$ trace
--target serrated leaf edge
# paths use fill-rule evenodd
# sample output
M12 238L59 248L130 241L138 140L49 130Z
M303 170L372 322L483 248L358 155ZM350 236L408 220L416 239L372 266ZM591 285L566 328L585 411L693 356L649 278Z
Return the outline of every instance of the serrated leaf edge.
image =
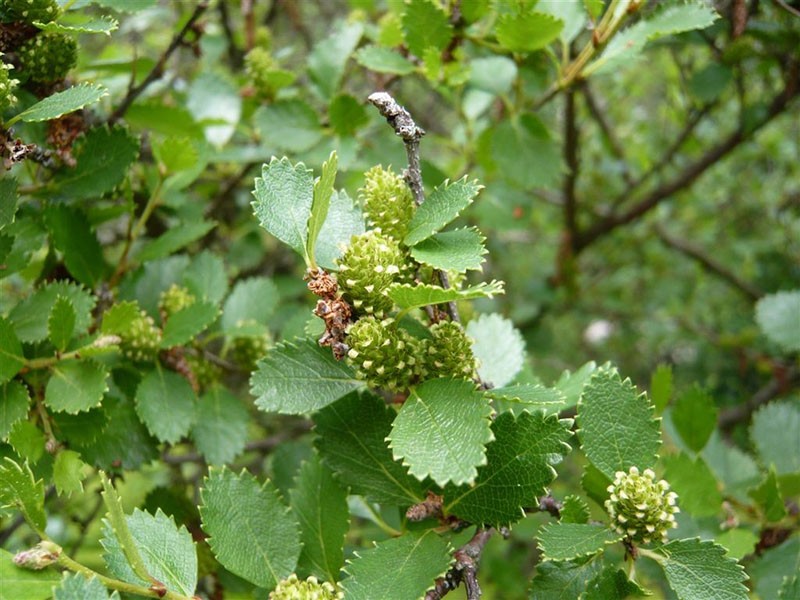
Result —
M618 534L608 527L604 526L602 527L597 527L598 531L607 531L615 535L616 539L604 541L603 547L597 549L593 551L589 551L575 554L567 558L553 558L548 556L546 546L542 541L537 532L537 544L542 553L543 560L554 562L570 561L587 556L592 556L604 551L605 546L616 543L622 540L624 536L623 534ZM559 526L562 522L550 522L545 524L541 527L540 531L553 527ZM589 522L584 525L593 526Z

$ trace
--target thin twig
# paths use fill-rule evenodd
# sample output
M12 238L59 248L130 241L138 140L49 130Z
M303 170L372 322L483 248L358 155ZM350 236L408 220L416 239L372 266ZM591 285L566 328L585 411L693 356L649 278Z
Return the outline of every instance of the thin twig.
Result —
M403 141L407 153L408 167L404 173L404 177L411 190L415 203L419 207L424 201L424 192L422 179L419 147L421 138L425 135L425 131L417 125L408 111L402 106L387 92L375 92L368 97L368 101L373 104ZM455 301L447 303L448 313L452 321L460 322L460 317ZM445 271L437 271L438 277L443 288L448 289L451 285Z
M574 244L579 235L577 219L577 208L576 187L579 164L578 150L579 144L579 134L576 121L576 111L575 92L572 88L565 93L564 134L563 156L567 171L563 178L562 191L563 203L562 207L564 226L556 267L558 281L571 287L573 280L575 251Z
M122 118L133 103L145 90L149 86L163 75L166 63L171 56L183 43L186 37L194 28L196 22L209 6L208 0L201 0L196 6L192 14L181 30L175 35L169 45L144 80L137 86L131 87L116 110L112 113L108 119L108 123L115 123Z
M244 54L241 48L236 43L233 29L231 23L228 7L228 2L222 1L217 4L220 16L220 20L227 44L228 61L233 70L238 70L242 68Z
M711 167L716 164L745 141L750 139L756 132L786 110L791 102L800 92L798 84L798 64L791 65L784 90L774 98L761 121L748 129L743 123L675 177L654 189L638 202L622 213L608 215L583 232L576 241L575 252L580 252L602 237L610 233L618 227L636 220L647 213L664 200L688 187Z
M718 426L724 432L729 432L738 424L748 422L753 412L761 406L782 395L786 394L800 385L800 369L793 367L789 367L776 374L746 402L729 408L721 412L718 418Z
M659 223L654 229L663 243L697 261L707 271L719 277L747 296L752 301L758 300L763 294L757 287L741 278L733 271L718 261L699 247L685 240L679 239L668 233Z
M425 600L439 600L459 586L463 580L467 593L467 600L480 600L481 592L477 579L477 567L484 547L496 530L492 528L485 529L478 528L474 536L465 544L454 553L455 563L444 577L437 579L434 588L426 594Z
M797 9L789 5L783 0L774 0L775 3L782 8L797 17L800 17L800 10Z

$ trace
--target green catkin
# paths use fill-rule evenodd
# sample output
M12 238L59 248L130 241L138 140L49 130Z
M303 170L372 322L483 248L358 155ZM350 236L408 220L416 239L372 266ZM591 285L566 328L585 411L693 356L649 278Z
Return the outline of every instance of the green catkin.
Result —
M477 363L472 351L472 341L466 334L462 326L458 323L450 321L444 321L431 326L431 333L433 337L427 345L427 350L425 359L427 371L431 377L443 377L473 379L476 374Z
M61 10L56 0L4 0L3 13L6 20L10 22L16 21L20 21L31 24L35 22L47 23L56 19L60 15Z
M155 360L158 354L162 337L162 332L155 324L154 320L145 311L141 311L139 317L133 321L127 331L121 336L122 340L120 346L124 355L134 361L150 361Z
M269 600L341 600L345 597L339 588L328 582L319 582L316 577L311 576L304 580L300 580L296 574L292 574L288 578L281 581L269 595Z
M196 297L185 287L174 284L169 288L161 293L159 300L159 310L161 314L167 317L171 316L183 309L193 305L196 301Z
M669 491L669 485L665 480L655 481L655 473L647 468L641 475L637 467L631 467L628 473L621 471L616 472L613 484L608 487L609 499L605 501L605 507L612 520L612 525L618 533L624 534L630 541L646 543L666 541L669 530L677 526L674 515L680 511L676 504L677 494Z
M10 77L9 71L14 68L10 65L0 62L0 113L1 113L18 102L14 92L19 81ZM3 55L0 52L0 57Z
M373 316L367 316L360 319L348 329L346 340L349 347L348 360L356 369L358 378L366 381L370 387L396 392L404 391L424 376L424 365L419 358L422 346L421 342L399 327L393 319L389 318L381 320Z
M20 71L28 76L30 80L40 83L50 83L64 79L77 62L77 42L67 34L42 32L23 44L17 52L20 63Z
M376 166L366 172L364 187L359 191L365 215L369 223L375 228L380 228L382 232L398 241L402 241L408 230L408 226L415 209L413 197L408 186L401 176L381 166Z
M350 245L338 261L338 270L337 281L341 291L358 314L382 316L392 308L394 302L384 293L393 282L406 280L409 272L408 259L396 240L385 235L380 230L376 229L352 237Z

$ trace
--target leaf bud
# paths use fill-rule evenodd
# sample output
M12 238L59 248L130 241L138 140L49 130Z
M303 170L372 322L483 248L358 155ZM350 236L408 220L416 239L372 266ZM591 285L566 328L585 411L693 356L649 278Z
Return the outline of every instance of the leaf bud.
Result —
M17 553L13 558L13 562L19 567L31 570L40 570L57 562L62 549L59 545L49 541L41 541L32 548Z

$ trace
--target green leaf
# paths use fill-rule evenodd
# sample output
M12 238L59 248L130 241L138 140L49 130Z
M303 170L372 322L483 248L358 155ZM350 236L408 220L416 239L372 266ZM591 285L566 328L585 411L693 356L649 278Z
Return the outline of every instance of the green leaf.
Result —
M552 465L559 463L569 450L570 420L561 421L554 415L547 416L539 412L533 414L525 412L516 417L508 413L501 413L491 426L496 440L487 446L487 464L478 469L478 476L473 486L460 486L448 485L444 491L445 512L470 522L497 525L505 525L516 521L524 516L523 507L536 504L536 496L545 494L545 488L557 475Z
M102 33L108 36L114 31L118 30L119 22L111 16L104 15L94 18L83 18L77 22L64 23L53 21L46 23L34 22L34 25L44 32L53 32L73 34L84 33Z
M51 368L52 373L46 387L44 400L46 405L54 411L74 414L85 411L100 405L104 395L109 390L107 382L109 373L106 368L100 364L90 360L78 360L60 361Z
M10 126L20 120L24 122L34 122L51 120L80 109L99 100L108 94L108 90L100 84L83 83L63 91L50 95L7 121L6 126Z
M56 456L53 467L53 481L60 496L70 495L74 492L83 492L82 480L88 475L85 471L88 466L81 459L79 453L72 450L61 450Z
M448 542L432 530L428 530L422 533L407 533L403 536L376 544L374 548L360 551L356 549L354 558L350 560L344 570L350 575L342 583L346 599L351 600L417 600L423 597L426 591L432 587L436 578L444 575L452 561Z
M492 129L490 141L490 154L492 162L501 169L505 178L525 189L536 187L553 188L559 181L563 171L559 147L542 121L534 115L527 113L516 119L505 119Z
M36 481L27 463L21 466L6 456L0 464L0 508L12 508L20 511L27 522L38 533L44 532L46 525L46 518L44 508L44 486L42 480Z
M266 326L268 319L272 316L279 301L279 293L277 287L271 279L264 277L253 277L248 279L238 281L225 302L220 323L222 330L228 334L234 333L244 323L255 322Z
M577 523L558 522L556 523L549 523L540 528L537 534L538 543L543 555L543 560L565 561L595 554L603 550L607 544L613 543L621 540L623 536L604 526L600 525Z
M785 578L778 595L780 600L795 600L800 597L800 576L796 575L792 577L788 576Z
M800 472L800 453L795 450L800 447L800 402L790 402L773 402L764 406L754 414L750 432L750 437L757 450L759 456L764 465L774 464L778 475Z
M594 73L611 72L632 62L641 52L647 42L666 36L692 30L704 29L713 23L718 17L717 12L699 1L680 5L670 5L649 18L638 22L614 36L598 59L593 62L584 71L584 76Z
M767 521L772 522L780 521L786 515L786 511L783 498L780 491L776 474L774 467L771 467L766 477L759 486L749 491L749 495L761 508Z
M392 454L385 441L391 430L394 411L387 407L383 400L371 394L352 393L319 411L314 417L315 428L318 436L316 444L324 464L334 471L342 484L350 487L350 493L364 496L369 500L382 504L406 506L423 501L425 496L421 483L411 476L401 464L393 460Z
M193 144L191 139L187 137L168 137L152 144L152 150L154 155L157 160L163 167L167 173L173 173L189 169L195 165L199 158L198 151Z
M439 231L458 216L464 209L472 203L482 188L476 180L470 181L465 176L459 180L454 182L447 180L441 185L435 188L425 202L416 209L408 227L408 232L403 240L406 245L411 247L428 238Z
M565 404L564 408L576 406L586 385L589 381L598 367L594 361L590 361L579 368L575 373L565 370L559 378L554 387L560 391L565 397Z
M692 388L677 398L671 413L672 422L683 440L690 449L695 452L700 452L706 444L716 426L718 411L712 397L703 389L696 385Z
M748 598L747 589L741 582L747 579L743 569L735 560L726 557L724 548L709 541L701 541L697 539L673 541L656 549L665 559L658 561L662 567L670 586L675 592L679 600L744 600Z
M298 474L295 485L290 494L292 510L300 526L300 538L302 548L298 562L298 572L301 577L313 575L324 581L335 582L339 579L339 572L344 563L343 549L345 536L349 527L349 512L346 492L336 483L330 470L322 465L318 456L313 455L311 459L302 465Z
M727 555L734 559L740 560L746 556L753 553L757 542L759 541L759 537L749 529L739 528L735 528L726 530L715 538L715 542L727 549Z
M219 311L213 303L205 301L200 301L184 308L171 315L166 322L163 329L163 336L161 343L161 348L169 348L187 343L210 326L218 317Z
M55 246L64 256L64 262L71 275L80 282L91 289L107 274L107 265L103 257L102 248L85 214L76 208L61 204L56 204L48 207L44 214L47 227Z
M242 110L242 102L237 85L228 77L208 70L199 74L192 82L187 93L186 106L197 122L206 123L203 129L206 140L213 145L218 148L226 144L231 138L240 119Z
M33 464L37 463L44 453L46 440L44 435L40 429L31 421L23 420L16 423L12 429L8 437L8 441L19 456Z
M356 61L362 66L370 70L380 73L384 73L400 75L407 75L413 73L416 68L413 63L397 52L391 49L374 45L368 45L358 50L355 55Z
M513 52L523 53L536 51L546 47L552 42L556 40L564 27L564 21L549 14L541 12L527 12L514 14L510 13L501 15L496 26L497 39L501 46Z
M26 386L18 381L11 381L0 386L0 440L6 440L13 426L19 421L25 418L28 412L30 402L30 398Z
M312 267L316 265L315 254L316 243L329 211L338 165L338 157L335 151L330 154L328 161L323 163L321 176L315 181L313 191L313 199L308 224L308 230L306 244L306 253L310 260Z
M560 522L565 523L578 523L583 524L588 523L590 515L588 505L583 499L575 495L569 495L564 498L560 512Z
M510 91L518 73L516 63L511 59L505 56L491 56L470 60L470 86L494 95L506 94Z
M701 457L692 458L682 453L677 455L668 456L663 459L665 466L665 473L664 477L678 496L678 504L682 510L696 517L713 516L720 511L723 499L714 476Z
M357 21L346 22L341 20L333 26L329 35L325 39L317 40L308 57L308 74L325 100L329 100L339 89L347 61L357 46L362 36L364 28L363 24Z
M0 600L47 600L51 598L53 587L60 581L61 575L57 571L49 569L34 571L18 567L13 561L14 555L4 549L0 549L0 593Z
M326 219L319 236L316 246L315 255L319 265L327 269L336 269L336 262L341 256L344 250L349 244L352 236L359 235L365 231L364 216L359 206L354 203L344 190L334 191L331 201L331 205Z
M800 350L800 290L780 292L766 296L757 302L755 315L756 321L763 334L772 342L780 346L788 352Z
M69 299L60 295L53 305L48 318L48 336L51 342L59 351L63 352L71 340L75 325L76 314Z
M411 255L416 261L441 270L464 272L468 270L480 270L487 250L482 243L486 240L476 228L466 228L447 232L435 234L424 241L420 242L411 249Z
M503 282L493 281L488 284L484 282L468 288L462 289L449 288L445 289L438 286L427 284L404 284L394 283L388 288L386 293L400 309L409 309L461 300L467 300L486 297L490 298L497 294L504 294Z
M226 569L260 587L270 589L294 571L301 550L298 524L291 515L272 484L268 481L261 485L251 475L244 471L237 475L225 468L211 469L201 492L200 512L204 531L210 535L208 542L215 556Z
M125 179L128 169L137 157L139 149L139 140L122 127L97 127L87 133L76 154L77 164L76 168L63 170L56 177L59 193L65 197L76 198L95 198L111 191Z
M10 380L25 365L25 360L20 341L15 333L14 329L8 319L0 316L0 359L0 383L4 383Z
M201 238L214 228L216 223L212 221L199 221L195 222L184 223L170 229L155 239L148 240L136 254L136 260L143 262L165 257Z
M788 574L798 572L800 568L800 536L792 536L787 540L777 546L766 550L759 556L754 558L750 563L747 570L754 583L753 587L759 598L765 599L778 597L779 592Z
M702 456L720 482L724 484L725 492L746 502L747 500L746 490L759 482L761 478L761 471L753 458L736 447L723 442L719 434L715 432L703 451Z
M624 600L631 597L640 597L650 595L644 590L635 582L629 579L627 574L624 571L613 566L608 566L588 583L586 590L585 600Z
M574 600L586 592L589 581L593 579L600 570L601 566L598 562L589 560L581 563L571 562L540 562L536 567L536 575L531 582L529 600Z
M195 394L187 380L177 373L165 370L160 367L145 374L136 391L136 412L151 433L162 442L175 443L188 433L196 418Z
M300 340L296 342L285 342L269 350L267 354L258 364L257 370L253 373L250 382L252 395L256 396L256 404L261 410L286 414L305 414L321 409L350 392L364 386L363 382L355 378L354 372L347 364L335 360L329 349L320 347L317 343L309 340Z
M207 300L218 306L228 291L228 282L225 264L221 257L209 250L205 250L194 256L188 267L183 272L182 281L192 294L199 298Z
M107 310L103 314L103 318L100 331L104 334L127 335L131 332L131 324L140 317L141 309L136 301L125 301L115 303Z
M484 314L468 323L466 333L474 340L472 346L473 353L479 362L478 373L482 381L501 388L511 382L517 374L521 370L525 360L525 345L521 335L510 320L505 318L498 314Z
M673 375L671 366L667 364L660 364L652 374L650 382L650 396L657 415L661 414L669 403L673 393Z
M311 211L314 185L311 172L301 162L293 166L286 157L278 161L274 156L270 163L262 166L262 177L256 179L253 194L256 198L251 204L262 227L295 250L308 261L305 251L307 236L307 226Z
M82 455L86 461L108 470L121 468L128 470L134 469L158 457L157 441L151 436L136 414L133 404L129 401L107 396L103 403L103 410L106 420L106 426L96 434L96 439L85 444L81 449ZM91 415L92 411L82 415Z
M609 478L613 478L616 471L627 471L632 465L642 469L654 465L658 449L661 443L659 421L652 417L653 409L645 394L638 394L636 388L628 379L622 381L618 373L604 370L595 374L584 389L578 405L577 421L580 427L578 434L584 451L591 462Z
M17 179L6 174L0 181L0 230L14 222L15 215L17 208L18 197L17 186Z
M497 400L516 402L528 407L549 407L547 408L559 407L564 404L564 396L562 392L556 388L549 388L539 384L523 384L510 385L499 388L494 388L486 391L485 395L490 398Z
M253 116L253 120L261 136L264 143L290 153L299 153L308 150L318 143L324 134L316 111L307 102L297 99L279 101L267 106L259 108ZM303 167L301 162L296 168Z
M247 437L247 431L250 420L248 412L241 400L224 387L217 386L208 391L199 398L196 411L197 415L191 434L197 448L209 465L220 465L231 462L244 450Z
M198 563L196 549L191 535L184 526L177 527L172 517L168 516L158 509L154 516L135 508L133 513L124 518L132 540L139 552L143 566L151 577L164 585L168 591L187 597L193 595L197 584L197 575ZM110 572L116 577L124 581L149 587L153 581L144 580L136 574L129 564L118 536L107 521L104 527L104 536L101 543L105 551L104 558Z
M331 101L328 107L328 119L333 130L340 136L354 136L358 130L369 122L369 118L366 110L363 104L354 97L348 94L343 93L335 96Z
M452 29L447 13L431 0L409 0L406 4L402 16L402 29L406 45L411 52L420 58L430 46L440 51L445 49L450 42L453 34Z
M64 572L62 581L59 587L53 589L53 600L109 600L109 594L106 588L97 577L88 578L82 574ZM110 596L111 600L119 600L119 596L116 591Z
M473 482L477 474L476 467L486 464L485 445L493 439L490 424L491 406L470 380L434 379L426 381L414 388L394 421L391 433L388 437L394 458L409 467L409 472L420 480L429 477L442 486L450 482L459 485Z

